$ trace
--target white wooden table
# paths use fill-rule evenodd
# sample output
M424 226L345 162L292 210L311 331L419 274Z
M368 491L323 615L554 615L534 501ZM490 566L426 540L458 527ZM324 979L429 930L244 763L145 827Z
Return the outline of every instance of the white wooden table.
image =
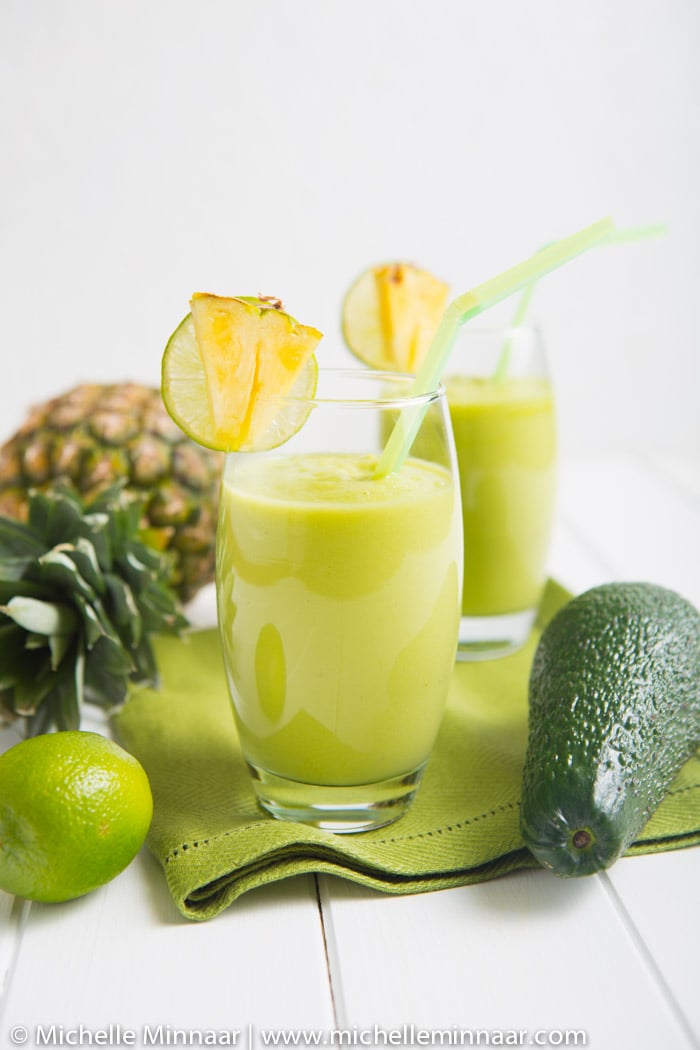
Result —
M333 878L301 877L247 894L214 921L196 925L180 918L169 898L159 867L146 851L114 882L86 897L63 905L29 905L0 893L0 1047L53 1045L154 1046L211 1045L263 1046L268 1033L299 1045L341 1045L335 1029L345 1029L342 1046L471 1045L503 1045L588 1046L598 1050L672 1050L700 1046L700 985L697 960L700 947L700 848L619 861L608 874L564 882L543 871L529 871L480 885L410 897L388 897ZM559 522L551 561L551 572L575 592L611 579L648 579L677 589L700 607L700 462L629 455L592 462L568 462L562 467ZM192 611L200 622L211 622L212 606L206 594ZM16 738L6 729L0 740L5 748Z

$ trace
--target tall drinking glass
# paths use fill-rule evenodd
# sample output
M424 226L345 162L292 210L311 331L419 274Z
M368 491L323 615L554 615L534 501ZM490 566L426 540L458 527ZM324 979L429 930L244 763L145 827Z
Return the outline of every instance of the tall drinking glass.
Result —
M514 651L526 641L534 620L545 582L546 564L555 504L556 450L554 403L543 342L537 327L480 329L464 326L453 352L451 362L463 364L463 370L445 379L459 467L464 538L464 577L458 660L494 658Z
M315 397L278 399L275 413L303 424L290 440L270 452L229 454L223 479L217 537L217 587L218 615L229 688L239 735L260 804L277 818L300 821L337 832L369 830L396 820L407 809L416 792L440 725L456 650L462 576L462 526L454 447L444 391L412 398L409 377L360 369L321 372ZM399 471L382 479L372 475L384 439L401 410L414 404L423 408L421 456L410 457Z

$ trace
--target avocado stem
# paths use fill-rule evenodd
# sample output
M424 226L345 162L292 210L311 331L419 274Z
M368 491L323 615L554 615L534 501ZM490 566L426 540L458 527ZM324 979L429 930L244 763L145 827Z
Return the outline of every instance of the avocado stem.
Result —
M592 843L592 834L586 829L579 829L572 835L572 843L575 848L581 850L586 848Z

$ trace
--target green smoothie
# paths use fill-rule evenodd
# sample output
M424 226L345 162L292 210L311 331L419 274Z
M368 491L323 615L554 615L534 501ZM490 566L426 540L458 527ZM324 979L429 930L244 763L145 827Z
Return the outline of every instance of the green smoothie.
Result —
M512 378L496 383L489 379L452 375L445 382L459 466L464 536L464 577L462 611L464 616L486 617L514 613L537 606L543 586L547 552L554 510L556 442L552 390L547 380L536 378Z
M217 572L219 618L232 699L243 749L252 765L289 780L322 785L372 784L420 768L432 749L445 703L457 640L461 575L460 509L455 486L445 469L420 460L409 460L398 474L372 479L373 457L350 454L310 454L274 457L230 457L221 493Z

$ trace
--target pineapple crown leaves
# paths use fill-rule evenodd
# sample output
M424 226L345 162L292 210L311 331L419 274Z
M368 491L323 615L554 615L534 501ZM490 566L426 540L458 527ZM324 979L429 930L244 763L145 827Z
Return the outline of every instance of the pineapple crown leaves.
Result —
M26 718L29 735L46 731L53 725L60 729L78 728L83 701L110 708L125 700L130 681L158 686L158 673L150 636L154 633L178 633L188 625L169 582L171 577L168 556L154 550L138 538L143 505L119 484L104 490L87 505L69 485L30 494L27 523L0 516L0 719Z

